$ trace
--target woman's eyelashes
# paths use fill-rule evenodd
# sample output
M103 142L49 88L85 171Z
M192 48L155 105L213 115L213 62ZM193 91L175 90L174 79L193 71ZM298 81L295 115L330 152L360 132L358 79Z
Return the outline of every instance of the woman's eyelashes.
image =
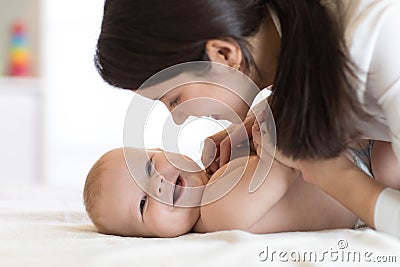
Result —
M180 100L180 97L177 97L175 98L169 102L169 104L170 108L174 108L175 107L179 104Z

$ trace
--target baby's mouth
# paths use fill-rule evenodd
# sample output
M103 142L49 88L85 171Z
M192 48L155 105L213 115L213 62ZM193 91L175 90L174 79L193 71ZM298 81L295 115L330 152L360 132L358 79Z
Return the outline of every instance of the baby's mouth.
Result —
M185 184L184 183L184 179L180 176L178 176L178 177L175 184L173 192L173 204L175 204L182 194L183 192L183 188Z

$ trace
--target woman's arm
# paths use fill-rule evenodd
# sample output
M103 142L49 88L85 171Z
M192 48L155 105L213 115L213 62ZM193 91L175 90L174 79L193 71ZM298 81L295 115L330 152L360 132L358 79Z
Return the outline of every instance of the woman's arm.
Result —
M398 34L398 27L400 23L400 2L396 1L388 1L386 6L379 14L380 20L375 23L378 28L376 35L374 34L376 42L374 48L369 71L367 94L372 96L384 114L389 131L393 150L397 158L397 166L400 162L400 69L400 35ZM388 188L380 192L374 204L374 209L373 224L378 231L382 231L400 237L400 191ZM389 176L380 178L385 184L390 180ZM398 185L398 181L392 180L388 184L392 186ZM377 164L389 164L388 159L387 162L382 162ZM391 168L394 166L393 162Z
M400 188L400 163L397 159L394 153L390 142L380 141L374 141L371 153L371 170L373 175L375 179L392 188L399 190Z
M367 224L372 227L375 227L374 216L375 206L378 198L385 186L367 175L350 161L348 159L344 154L339 157L334 159L325 160L307 161L298 162L298 166L302 172L304 179L318 186L363 220Z
M400 22L400 1L388 1L388 3L379 15L380 20L377 23L377 32L374 33L376 40L371 60L368 78L368 82L366 92L377 104L382 111L389 129L388 133L390 136L393 150L396 155L398 161L400 164L400 73L400 35L398 34Z
M400 191L389 188L375 180L370 178L362 171L352 164L342 156L337 159L314 162L304 162L300 163L300 167L303 171L303 175L308 181L312 181L330 195L359 217L370 226L375 228L376 230L400 237Z

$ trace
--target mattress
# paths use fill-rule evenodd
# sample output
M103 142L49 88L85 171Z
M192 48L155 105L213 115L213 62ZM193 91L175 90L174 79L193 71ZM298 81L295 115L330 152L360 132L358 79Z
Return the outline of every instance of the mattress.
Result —
M400 240L368 228L354 230L346 229L311 232L297 232L270 234L253 234L242 231L225 231L203 234L189 234L175 238L135 238L98 234L86 214L82 202L82 187L43 186L3 186L0 190L0 267L17 266L36 266L40 267L51 266L91 266L95 267L108 266L258 266L400 266Z

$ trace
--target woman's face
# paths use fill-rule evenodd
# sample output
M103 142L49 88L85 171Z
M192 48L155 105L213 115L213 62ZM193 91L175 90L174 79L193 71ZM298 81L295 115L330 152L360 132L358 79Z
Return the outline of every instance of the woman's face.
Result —
M162 101L170 111L176 124L181 124L190 116L200 117L204 116L211 117L218 120L227 120L233 123L240 123L246 117L249 107L243 99L231 90L218 85L204 82L194 82L196 83L185 84L177 87L165 93L163 89L158 89L159 93L157 95L157 87L160 88L160 84L153 88L148 88L137 90L136 93L145 97ZM148 97L148 92L151 90L152 97Z
M170 111L174 120L177 124L181 124L190 116L200 117L205 116L220 120L227 120L233 123L241 123L245 118L252 102L260 90L248 76L241 72L224 64L213 62L189 62L170 67L154 75L142 85L142 87L134 91L145 98L162 101ZM166 80L161 77L172 77Z

